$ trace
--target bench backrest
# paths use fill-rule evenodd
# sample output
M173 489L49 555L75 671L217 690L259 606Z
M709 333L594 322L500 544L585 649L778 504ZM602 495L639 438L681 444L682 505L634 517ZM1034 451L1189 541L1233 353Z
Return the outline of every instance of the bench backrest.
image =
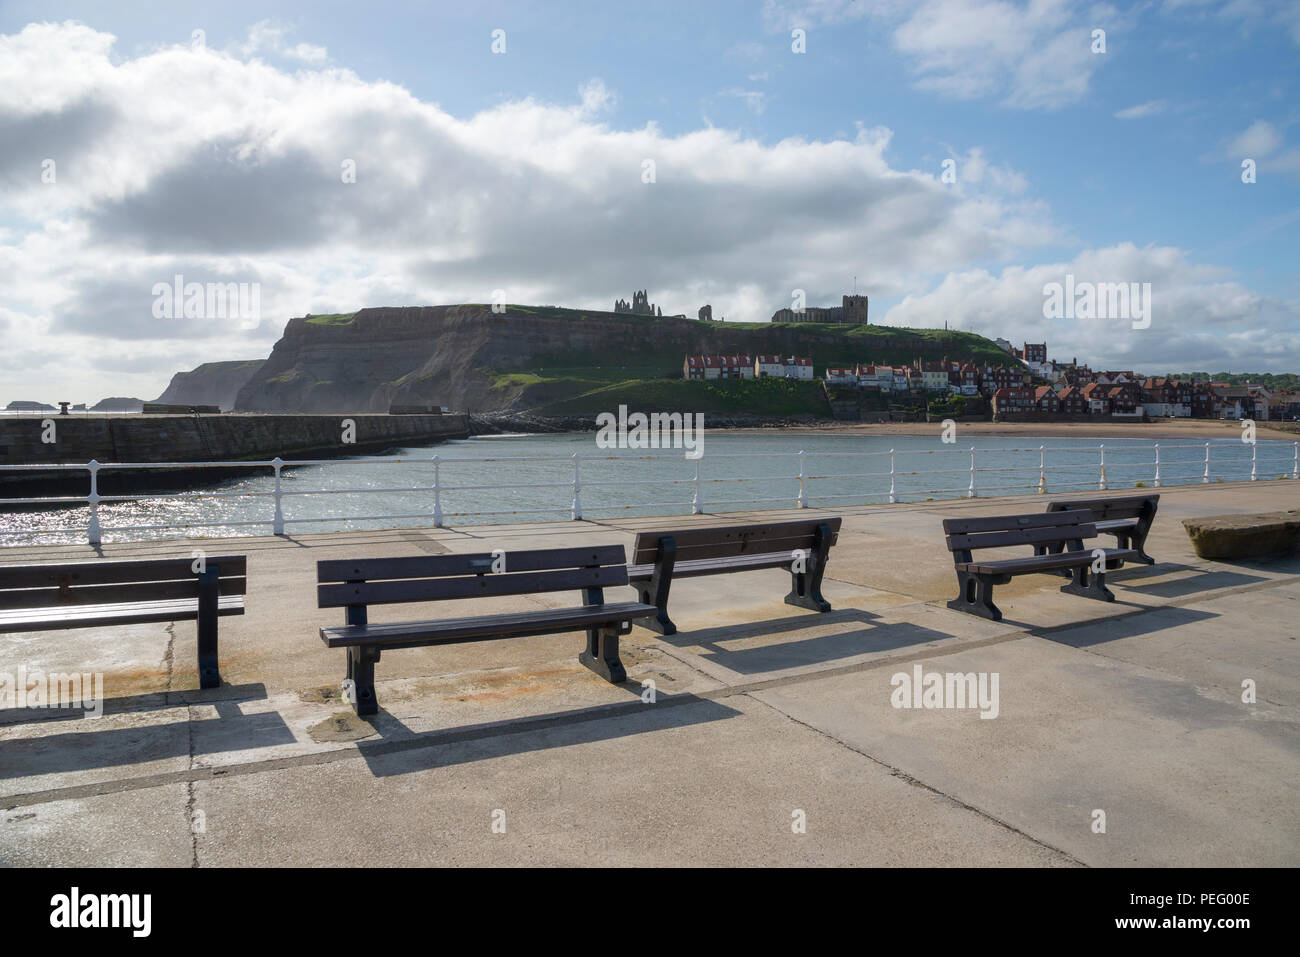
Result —
M1063 511L962 519L944 519L943 524L948 549L955 554L988 548L1000 548L1074 541L1098 536L1092 512L1084 509Z
M835 544L842 521L840 516L787 522L706 528L664 529L639 532L634 542L632 563L637 566L656 562L661 538L672 538L676 545L678 562L700 559L722 558L755 554L788 553L796 549L808 549L813 546L817 528L825 524L831 531L831 544Z
M1075 500L1052 500L1046 509L1050 512L1087 509L1091 511L1095 522L1120 519L1137 518L1150 520L1155 514L1159 498L1158 494L1149 495Z
M339 607L541 593L577 589L597 589L628 584L624 546L604 545L579 548L512 550L484 553L349 560L322 560L317 563L318 607Z
M33 565L0 565L0 609L28 609L83 605L102 605L174 599L198 598L199 592L199 575L195 570L195 558L104 561ZM246 556L205 557L205 568L216 573L219 595L246 595Z

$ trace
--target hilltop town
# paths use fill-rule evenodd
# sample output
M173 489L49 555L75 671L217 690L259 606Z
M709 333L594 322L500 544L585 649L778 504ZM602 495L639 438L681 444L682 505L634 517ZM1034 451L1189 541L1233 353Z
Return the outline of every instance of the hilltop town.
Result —
M1196 374L1152 376L1133 370L1093 370L1086 362L1051 360L1046 342L1015 345L961 330L886 326L867 321L867 296L845 295L840 305L775 311L772 322L726 322L705 303L694 318L664 314L643 288L607 311L544 306L475 304L365 309L348 314L310 315L291 319L267 359L210 363L177 375L159 401L251 412L382 412L405 407L444 407L476 414L525 413L545 419L592 415L621 403L647 411L693 411L774 421L913 422L952 418L965 421L1117 423L1180 419L1294 420L1300 412L1295 376L1273 376L1262 382Z
M863 364L825 367L818 377L811 357L770 355L687 355L683 362L683 378L694 380L756 379L770 376L803 381L821 380L827 389L853 390L877 399L879 408L915 409L923 400L928 414L985 417L990 413L996 421L1017 422L1176 419L1180 418L1270 421L1300 420L1300 391L1190 377L1146 377L1132 371L1094 371L1073 357L1068 363L1049 360L1046 343L1024 343L1020 349L1001 339L996 341L1019 365L1001 365L946 359L935 362L916 360L905 365Z

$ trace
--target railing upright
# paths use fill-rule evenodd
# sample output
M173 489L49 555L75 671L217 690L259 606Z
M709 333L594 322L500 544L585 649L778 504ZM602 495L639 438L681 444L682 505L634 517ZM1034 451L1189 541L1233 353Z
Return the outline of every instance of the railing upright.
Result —
M799 462L799 492L797 502L797 507L803 509L808 507L808 502L806 490L806 454L804 450L800 450L798 454Z
M969 451L970 457L970 480L968 492L968 497L973 499L977 497L976 484L976 451L975 447L971 447Z
M1039 465L1040 477L1038 487L1038 494L1046 494L1045 467L1045 446L1040 445L1040 467Z
M101 528L99 514L99 502L100 496L98 492L97 476L100 465L96 460L92 459L88 464L90 479L90 486L87 500L89 509L88 532L88 542L92 545L101 545Z
M1204 485L1210 482L1210 442L1206 441L1205 446L1204 472L1202 481Z
M436 453L433 458L434 469L435 473L434 478L434 508L433 512L434 528L443 528L443 515L441 503L440 472L440 457Z
M1250 481L1257 481L1258 476L1257 471L1257 444L1253 442L1251 444L1251 452L1252 456L1251 463L1251 472Z
M571 518L575 521L581 520L582 514L580 499L580 487L579 456L577 452L572 453L573 468Z
M1104 443L1100 445L1100 461L1099 490L1106 491L1108 486L1107 481L1105 458L1105 448Z
M1160 467L1160 450L1159 443L1155 443L1155 463L1154 486L1159 488L1161 484Z
M889 503L893 504L897 502L896 493L896 450L891 448L890 453L890 480Z
M1300 442L1294 443L1293 462L1293 479L1300 479Z
M273 535L280 536L285 533L285 522L282 507L282 497L281 474L283 463L282 459L278 456L272 462L274 473L274 481L273 496L274 500L273 519Z
M694 497L692 503L692 514L698 515L703 513L704 509L702 498L700 468L702 456L694 460Z

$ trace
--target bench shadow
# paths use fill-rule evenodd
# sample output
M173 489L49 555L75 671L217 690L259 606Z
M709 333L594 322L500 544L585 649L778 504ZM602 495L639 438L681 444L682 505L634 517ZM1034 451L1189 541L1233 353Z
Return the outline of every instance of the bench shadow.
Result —
M138 765L170 758L248 750L296 743L295 737L278 712L244 713L235 700L221 699L200 703L213 705L218 713L217 718L101 730L69 731L34 737L10 739L4 742L4 760L0 765L0 780L109 767Z
M260 682L240 685L223 685L219 688L161 691L107 698L103 702L104 716L128 713L144 713L195 704L212 704L267 699L266 686ZM52 721L85 720L83 709L64 707L24 707L0 709L0 727L12 724Z
M1210 570L1177 563L1160 563L1153 566L1143 566L1139 569L1126 568L1107 574L1107 580L1123 587L1127 591L1163 598L1177 598L1202 592L1266 581L1266 577L1225 570ZM1146 579L1165 575L1170 573L1191 573L1170 581L1143 581Z
M855 608L846 608L820 614L808 614L766 621L658 636L660 640L678 647L702 646L706 648L702 656L738 674L750 675L830 662L865 654L911 647L954 637L949 633L906 622L881 623L881 615ZM808 629L815 626L842 623L862 623L869 627L772 644L736 649L724 647L721 643L742 639L761 638Z
M1138 611L1057 631L1033 633L1038 637L1073 648L1084 648L1221 617L1216 613L1178 607L1160 608L1144 608Z
M634 696L630 701L455 728L413 732L382 707L379 715L368 720L383 740L360 742L356 748L375 777L387 777L516 755L541 752L708 723L739 716L741 712L712 700L688 693L669 695L660 693L654 705L641 701L639 682L629 681L620 686Z

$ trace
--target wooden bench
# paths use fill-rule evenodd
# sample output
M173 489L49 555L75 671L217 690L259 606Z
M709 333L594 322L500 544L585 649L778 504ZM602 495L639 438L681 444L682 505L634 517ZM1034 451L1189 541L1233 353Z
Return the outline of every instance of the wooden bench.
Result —
M623 545L606 545L590 547L509 551L505 552L351 560L318 561L318 607L345 607L346 626L320 628L320 636L328 648L346 647L348 695L358 716L378 713L373 672L382 650L568 632L586 629L587 644L578 661L613 684L627 679L619 654L619 636L629 632L632 620L656 613L655 607L633 602L604 604L603 589L628 584ZM368 624L367 607L371 605L539 594L580 589L583 603L577 606L446 619L376 624Z
M836 542L842 519L838 517L824 518L758 525L647 531L638 533L634 542L632 563L628 569L629 580L643 602L657 607L656 617L640 622L644 626L666 636L678 631L666 612L671 583L675 579L788 566L791 570L792 586L785 603L826 613L832 608L819 592L830 548Z
M1122 497L1050 501L1047 508L1048 512L1085 509L1092 512L1097 532L1116 536L1118 547L1136 550L1138 560L1148 564L1155 564L1155 559L1145 553L1144 545L1154 520L1159 500L1159 494ZM1034 553L1041 554L1046 550L1041 546L1037 546Z
M992 601L993 586L1010 582L1015 575L1068 572L1072 580L1061 587L1060 591L1111 602L1115 596L1105 587L1105 571L1116 568L1139 555L1135 549L1094 549L1085 547L1084 541L1098 535L1089 510L1064 510L1052 512L964 519L944 519L943 526L948 547L953 556L959 587L959 596L947 603L949 607L996 621L1002 620L1002 613ZM1007 548L1026 544L1051 547L1059 546L1058 550L1032 556L977 561L972 558L972 551L991 548ZM1100 556L1103 568L1094 571L1093 562Z
M196 620L198 640L197 664L201 688L217 688L221 682L218 664L218 617L245 614L246 556L206 557L202 571L196 572L191 558L0 566L0 632L24 632L169 621Z

